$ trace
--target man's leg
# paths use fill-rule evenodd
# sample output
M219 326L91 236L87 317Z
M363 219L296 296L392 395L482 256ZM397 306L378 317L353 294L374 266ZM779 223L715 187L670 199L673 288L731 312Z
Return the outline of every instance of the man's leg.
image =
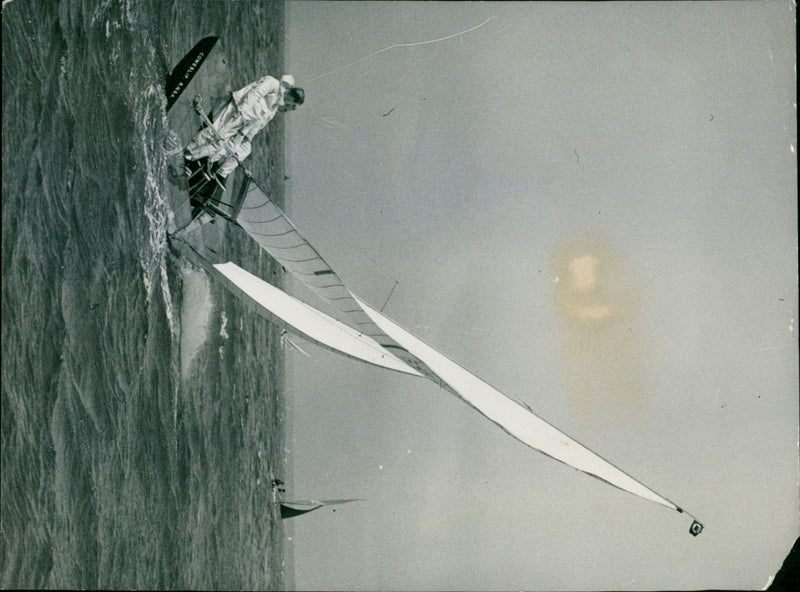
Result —
M219 138L226 140L234 136L242 125L242 118L232 100L224 108L214 122L214 128L206 127L198 133L193 141L188 144L185 150L185 157L190 160L197 160L204 157L209 157L225 149Z

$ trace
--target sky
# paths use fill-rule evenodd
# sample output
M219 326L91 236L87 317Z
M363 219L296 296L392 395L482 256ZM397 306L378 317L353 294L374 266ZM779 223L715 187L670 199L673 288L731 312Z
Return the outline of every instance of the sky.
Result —
M286 450L294 468L287 495L298 499L365 498L363 502L323 509L285 523L292 541L297 589L536 590L762 588L779 567L800 530L798 499L798 409L795 8L790 1L692 3L356 3L289 2L286 69L306 91L306 103L287 116L287 210L293 221L355 293L430 344L702 521L706 531L694 539L687 517L626 493L535 452L431 382L374 368L298 341L305 353L287 347L291 434Z

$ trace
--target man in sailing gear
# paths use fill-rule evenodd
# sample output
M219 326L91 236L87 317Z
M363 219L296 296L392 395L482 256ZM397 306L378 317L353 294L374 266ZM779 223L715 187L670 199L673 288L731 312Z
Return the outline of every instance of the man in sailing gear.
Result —
M265 76L233 93L232 98L214 120L214 129L208 128L202 130L186 148L185 157L189 160L197 160L207 157L210 163L219 162L219 168L216 173L221 178L227 177L251 152L253 137L273 119L277 112L293 111L299 105L304 104L304 89L295 86L295 78L290 75L284 75L280 81L270 76Z

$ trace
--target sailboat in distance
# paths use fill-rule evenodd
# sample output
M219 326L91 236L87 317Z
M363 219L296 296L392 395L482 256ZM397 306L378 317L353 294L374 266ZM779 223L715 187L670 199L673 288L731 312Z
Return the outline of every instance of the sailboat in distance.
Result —
M285 492L283 480L273 478L272 485L272 504L282 520L303 515L323 507L345 504L357 501L365 501L365 498L334 499L330 500L280 500L280 494Z
M298 281L310 290L334 312L335 317L293 297L229 261L214 264L180 236L173 243L179 251L198 263L236 295L250 302L257 312L284 329L342 355L406 374L425 377L457 397L522 443L558 461L625 491L691 518L690 534L697 536L703 529L702 523L669 499L656 492L544 420L529 409L493 387L355 296L317 250L307 240L249 172L245 171L244 178L227 202L229 206L221 208L217 199L197 205L210 218L222 218L241 229ZM313 502L307 507L286 510L304 513L322 507L323 502ZM199 215L191 225L200 224L204 218Z
M280 515L281 519L287 519L302 515L327 506L338 505L359 501L365 501L362 499L341 499L339 500L314 500L292 501L283 501L279 502L280 508Z

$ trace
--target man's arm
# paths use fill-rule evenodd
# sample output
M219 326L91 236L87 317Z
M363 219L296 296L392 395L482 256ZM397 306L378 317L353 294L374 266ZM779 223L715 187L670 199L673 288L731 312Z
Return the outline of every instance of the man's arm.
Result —
M259 99L269 94L277 94L280 89L281 83L273 77L267 75L256 81L233 93L234 102L238 105L244 100L248 100Z

